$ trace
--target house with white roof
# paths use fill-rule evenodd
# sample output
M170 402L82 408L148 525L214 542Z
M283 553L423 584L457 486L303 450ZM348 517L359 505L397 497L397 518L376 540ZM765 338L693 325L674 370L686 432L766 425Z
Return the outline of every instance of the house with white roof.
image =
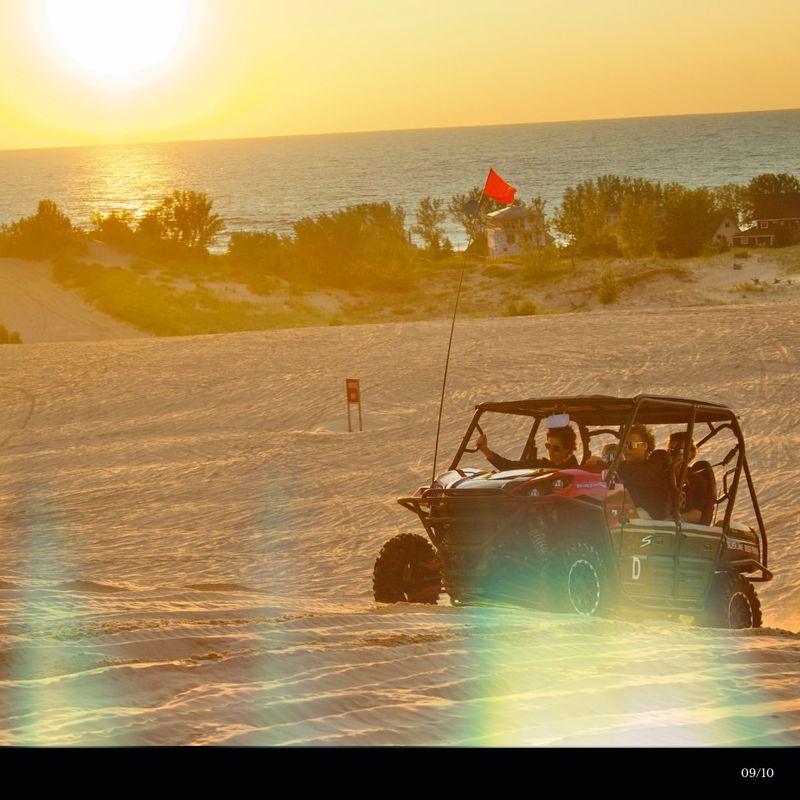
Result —
M552 238L547 232L542 212L521 205L511 205L487 215L487 234L489 257L493 259L523 254L526 246L534 243L538 246L543 247L552 242Z

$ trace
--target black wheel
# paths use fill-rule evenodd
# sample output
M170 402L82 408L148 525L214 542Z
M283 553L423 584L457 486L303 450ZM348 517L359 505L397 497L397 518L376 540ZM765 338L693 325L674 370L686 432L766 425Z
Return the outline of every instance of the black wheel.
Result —
M373 588L375 601L386 603L395 603L402 602L436 604L442 588L441 564L436 552L428 540L419 535L406 533L395 536L384 545L375 563L373 574Z
M585 542L571 544L557 560L556 574L552 576L551 583L556 609L578 614L582 616L595 616L604 614L608 610L610 603L610 583L604 562L595 547Z
M705 611L699 623L709 627L737 629L761 627L762 618L760 601L752 584L740 573L721 573L714 576Z

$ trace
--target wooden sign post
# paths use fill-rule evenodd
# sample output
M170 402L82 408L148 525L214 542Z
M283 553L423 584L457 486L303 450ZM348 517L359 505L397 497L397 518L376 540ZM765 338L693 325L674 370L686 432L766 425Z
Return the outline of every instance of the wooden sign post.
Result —
M361 402L360 391L360 383L359 379L348 378L346 381L347 407L348 423L348 431L352 433L351 410L351 404L358 404L359 431L363 431Z

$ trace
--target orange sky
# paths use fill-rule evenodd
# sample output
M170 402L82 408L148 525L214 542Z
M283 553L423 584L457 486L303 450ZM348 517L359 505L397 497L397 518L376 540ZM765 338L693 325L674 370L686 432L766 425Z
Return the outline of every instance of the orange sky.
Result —
M0 149L120 142L226 138L773 109L798 107L800 4L792 0L763 0L757 9L751 0L662 0L658 4L631 0L511 0L494 6L483 0L310 0L295 4L265 0L2 0L0 7L0 115ZM137 62L166 42L173 48L144 67Z

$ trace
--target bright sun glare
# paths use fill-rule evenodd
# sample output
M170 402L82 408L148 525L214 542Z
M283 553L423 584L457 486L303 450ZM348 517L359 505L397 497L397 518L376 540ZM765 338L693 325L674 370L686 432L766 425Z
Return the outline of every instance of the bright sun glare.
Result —
M39 22L47 47L56 49L53 54L83 78L114 89L124 89L154 80L176 65L190 45L191 34L197 20L195 12L203 5L195 0L68 0L41 0Z

